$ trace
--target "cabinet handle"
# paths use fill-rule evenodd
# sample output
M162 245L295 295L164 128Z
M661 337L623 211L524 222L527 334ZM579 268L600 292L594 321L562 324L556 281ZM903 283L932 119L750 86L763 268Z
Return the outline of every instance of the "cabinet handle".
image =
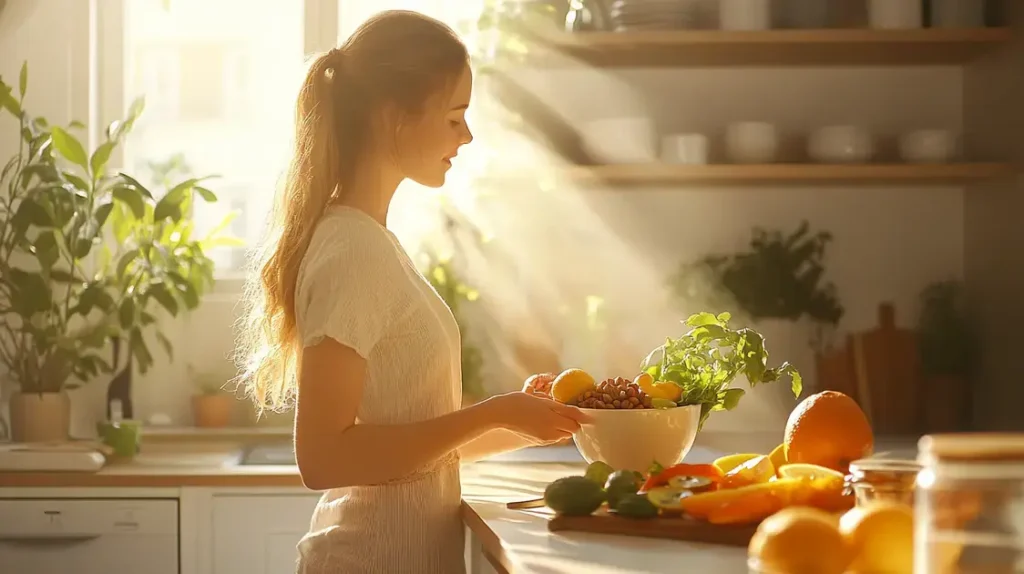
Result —
M25 545L50 545L73 544L87 542L100 538L101 534L95 533L56 533L52 534L22 535L0 535L0 543L5 543Z

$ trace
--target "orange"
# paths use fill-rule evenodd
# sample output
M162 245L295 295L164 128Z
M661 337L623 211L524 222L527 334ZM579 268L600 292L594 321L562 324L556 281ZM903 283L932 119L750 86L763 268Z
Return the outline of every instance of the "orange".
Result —
M854 507L855 499L852 493L846 493L844 475L837 471L821 466L802 463L783 464L777 471L779 478L798 479L803 480L803 486L793 498L792 503L809 506L832 512L842 512Z
M822 466L846 473L850 462L870 455L873 451L874 441L872 429L865 414L853 399L842 393L834 391L825 391L806 397L791 413L786 426L784 441L787 461L791 463L808 463Z
M758 483L738 488L722 489L695 494L678 500L678 506L693 518L721 523L738 523L742 522L755 523L789 504L794 495L804 482L798 479L779 479L774 481Z
M847 544L839 530L835 517L821 510L805 507L789 507L776 513L762 521L748 545L748 555L760 570L768 572L784 572L788 574L843 574L850 559L850 553Z
M850 566L850 571L857 574L864 573L907 574L913 573L913 533L914 527L913 510L907 505L885 502L874 502L867 506L854 508L843 515L840 520L839 528L852 552L853 560Z
M551 395L553 399L561 403L567 403L576 399L587 391L595 389L595 380L590 374L580 369L572 368L564 371L556 377L551 386Z

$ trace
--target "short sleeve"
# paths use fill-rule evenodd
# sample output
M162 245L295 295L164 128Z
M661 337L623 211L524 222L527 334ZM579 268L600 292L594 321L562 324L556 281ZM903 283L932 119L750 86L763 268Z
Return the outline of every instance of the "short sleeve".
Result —
M314 345L327 336L354 350L367 360L375 346L384 336L403 306L401 284L403 271L396 247L383 231L357 220L339 222L326 229L318 228L308 249L297 286L296 301L299 334L303 347Z

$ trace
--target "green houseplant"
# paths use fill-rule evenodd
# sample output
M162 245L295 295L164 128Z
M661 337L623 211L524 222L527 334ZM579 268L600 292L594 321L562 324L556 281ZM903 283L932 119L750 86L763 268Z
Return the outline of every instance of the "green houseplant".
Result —
M780 231L754 230L748 250L729 255L710 255L696 262L683 264L670 281L670 288L675 298L682 301L690 298L710 295L709 304L728 305L735 304L754 320L777 319L796 321L806 317L819 326L815 339L816 346L823 340L822 329L837 325L844 312L833 283L823 281L825 250L832 237L827 231L811 233L809 223L805 221L794 232L785 235Z
M145 333L151 330L169 353L170 341L159 332L155 310L158 306L173 314L196 307L203 292L212 284L213 263L204 253L218 238L219 230L209 238L193 238L189 209L196 196L208 202L217 198L195 178L179 182L158 196L130 175L108 171L111 154L122 143L143 110L143 99L135 100L124 120L111 123L102 141L89 153L73 132L84 127L76 121L65 127L52 125L45 118L31 115L23 107L28 85L28 65L22 65L16 89L0 79L0 107L14 117L20 137L17 152L5 163L0 179L0 305L0 362L5 367L7 380L19 389L10 399L12 436L17 440L66 440L71 406L65 391L113 369L102 353L113 337L122 341L143 374L154 362Z
M921 308L916 330L918 351L923 385L927 390L923 418L929 432L953 431L964 430L970 414L970 391L969 380L977 355L977 344L976 333L970 321L963 285L959 281L947 280L933 283L924 288L920 295Z

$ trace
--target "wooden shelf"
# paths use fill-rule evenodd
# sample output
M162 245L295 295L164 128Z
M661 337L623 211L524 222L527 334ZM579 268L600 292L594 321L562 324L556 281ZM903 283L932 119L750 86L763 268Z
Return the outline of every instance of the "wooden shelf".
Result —
M625 32L593 32L538 34L534 32L525 33L533 40L569 58L546 57L540 49L535 59L527 58L530 64L558 66L569 64L574 59L591 66L606 67L640 67L813 66L841 65L854 66L960 65L973 60L1008 41L1012 35L1007 28L873 30L869 29L733 31L701 30Z
M688 166L665 164L611 165L567 168L566 174L572 179L619 185L719 185L742 186L765 185L915 185L948 185L963 184L1012 175L1015 171L1011 165L998 163L956 163L952 164L860 164L840 165L818 164L774 164L740 165L729 164Z

